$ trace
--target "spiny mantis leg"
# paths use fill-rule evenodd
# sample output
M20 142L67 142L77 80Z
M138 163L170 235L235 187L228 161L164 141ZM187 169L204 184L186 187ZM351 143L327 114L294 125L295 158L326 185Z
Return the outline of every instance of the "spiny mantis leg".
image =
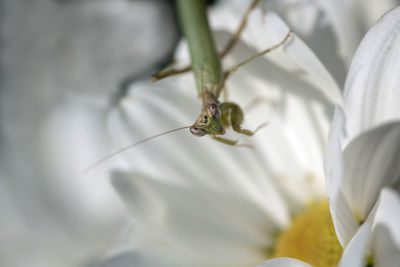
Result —
M257 54L247 59L236 65L235 65L229 69L224 73L223 82L224 85L225 83L225 82L230 75L234 72L236 71L242 66L266 54L276 49L285 44L290 37L292 33L290 30L286 35L284 39L279 43L265 50L264 50Z
M243 129L240 124L242 124L244 119L244 115L242 110L239 105L236 104L231 102L225 102L220 104L221 116L223 120L226 124L230 124L230 125L235 132L249 136L253 136L256 132L267 125L267 123L264 123L259 126L253 131L247 129Z
M247 23L247 21L248 17L253 9L257 6L260 1L261 0L253 0L243 16L240 24L238 28L224 47L224 48L219 54L220 59L224 58L235 46L238 42L239 38ZM186 66L186 67L179 69L173 69L162 71L153 75L152 76L151 78L153 82L155 82L164 78L180 74L185 73L192 70L192 66Z
M222 102L219 106L221 114L221 118L222 124L226 127L231 126L235 132L246 135L252 136L260 129L268 125L265 123L256 128L253 132L247 129L242 129L241 125L244 119L244 115L242 110L239 105L231 102ZM228 145L239 147L243 147L254 148L249 144L238 144L238 140L232 140L218 136L214 134L209 134L212 139Z

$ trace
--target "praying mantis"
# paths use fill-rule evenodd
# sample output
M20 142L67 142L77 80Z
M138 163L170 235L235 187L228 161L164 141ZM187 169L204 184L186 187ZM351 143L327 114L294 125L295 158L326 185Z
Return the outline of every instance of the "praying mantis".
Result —
M177 75L191 70L193 71L196 85L199 97L202 101L202 109L200 114L192 125L173 129L142 140L125 147L101 159L90 166L85 170L89 170L107 160L126 150L155 138L177 131L189 128L190 132L196 136L202 136L209 135L212 139L227 145L236 146L247 146L244 144L238 144L238 140L232 140L222 137L225 133L227 128L231 127L236 132L244 135L251 136L266 124L262 124L253 131L241 127L244 120L244 113L238 104L229 101L219 102L221 92L225 87L225 82L230 75L240 67L261 56L270 52L285 44L291 36L290 30L281 42L267 49L232 67L225 72L222 70L220 60L233 49L246 25L248 16L255 7L259 4L260 0L252 0L244 15L238 28L219 55L217 53L207 18L205 3L201 0L177 0L176 4L181 25L184 36L189 46L191 62L191 66L185 68L163 71L152 76L153 82L173 75Z
M244 119L244 115L240 106L232 102L224 102L220 103L218 99L228 77L241 66L260 56L269 52L284 44L290 36L290 31L280 43L266 50L231 68L223 73L221 67L220 60L217 54L208 23L206 13L204 2L193 0L178 0L177 5L183 31L186 39L189 45L192 67L194 74L197 88L202 99L202 111L194 124L190 127L190 131L193 135L200 136L208 135L213 139L228 145L234 146L238 144L238 140L231 140L217 135L225 135L225 128L230 127L237 133L251 136L264 125L260 125L256 130L252 131L247 129L243 129L241 125ZM240 34L246 23L247 17L252 9L259 3L259 0L254 0L249 7L238 30L223 52L222 56L232 49L235 44L238 40Z

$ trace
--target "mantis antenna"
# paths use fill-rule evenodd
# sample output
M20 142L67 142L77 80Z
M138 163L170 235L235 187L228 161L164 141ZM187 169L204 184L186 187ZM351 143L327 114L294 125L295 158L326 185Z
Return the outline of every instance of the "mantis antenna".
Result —
M115 152L104 157L95 162L85 169L84 172L86 173L90 171L101 164L109 160L119 154L136 146L144 143L161 136L178 131L192 127L190 126L183 126L185 127L181 127L169 130L150 137L141 140L137 142L124 147L116 151Z

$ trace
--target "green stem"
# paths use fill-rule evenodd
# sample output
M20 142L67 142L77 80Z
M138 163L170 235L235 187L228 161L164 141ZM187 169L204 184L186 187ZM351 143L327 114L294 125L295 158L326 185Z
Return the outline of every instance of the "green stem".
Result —
M184 35L189 45L192 66L195 77L196 84L199 95L205 90L213 91L218 98L222 80L222 72L220 63L208 22L207 18L205 5L203 0L177 0L177 7L181 25Z

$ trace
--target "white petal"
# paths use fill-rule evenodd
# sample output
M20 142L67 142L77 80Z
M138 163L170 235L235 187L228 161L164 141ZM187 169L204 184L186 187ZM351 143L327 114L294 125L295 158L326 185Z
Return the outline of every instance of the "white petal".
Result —
M269 260L259 265L256 266L258 267L310 267L312 266L297 259L281 257L283 258L277 258Z
M359 16L355 15L360 7L356 5L355 1L341 0L334 1L319 1L322 8L320 16L321 16L325 13L334 32L335 33L337 50L345 61L347 67L364 33L362 27L360 27Z
M373 252L373 260L377 267L394 267L399 265L400 259L400 195L395 191L387 188L382 190L376 212L373 231L374 231Z
M113 183L136 220L150 229L171 246L177 249L187 258L195 261L206 260L211 263L228 264L240 266L254 264L261 261L268 255L265 249L272 245L274 235L279 227L270 216L253 202L238 195L217 193L210 190L206 191L199 188L177 185L170 182L161 182L139 174L131 174L115 173Z
M343 182L342 179L343 174L342 165L343 165L342 158L341 138L345 120L343 112L338 106L335 112L334 118L332 122L327 144L326 163L326 189L330 205L330 209L333 222L338 239L342 246L345 246L355 233L358 227L358 224L346 200L340 187Z
M336 30L336 25L338 21L349 21L345 16L351 12L349 9L343 10L340 3L345 1L319 1L297 0L272 0L265 3L266 8L277 12L295 33L300 36L303 41L308 45L330 72L340 86L344 83L347 71L344 59L344 53L349 54L347 50L343 53L343 46L354 40L354 35L348 36L352 38L343 38ZM350 30L355 27L350 22L346 30ZM352 52L355 50L361 36L356 41ZM352 16L347 17L352 19ZM341 41L347 41L344 43Z
M335 195L339 189L342 177L342 142L341 138L344 129L345 119L343 111L340 107L337 107L335 111L333 119L331 125L328 137L327 144L325 164L326 190L328 197L329 198Z
M340 262L338 267L362 267L366 265L366 260L368 247L371 231L369 223L364 223L360 228L357 233L350 242L344 251Z
M355 55L346 81L344 101L345 113L347 118L346 125L347 135L345 143L358 134L371 128L379 124L400 118L400 81L399 77L400 67L400 29L398 26L400 22L400 8L397 8L388 13L371 28L362 41Z
M165 267L186 266L190 265L184 265L177 259L180 259L179 255L174 255L178 258L169 257L173 255L167 255L167 257L162 257L158 254L154 253L148 253L146 254L135 251L125 251L106 259L100 264L95 266L102 267L133 267L131 266L140 267Z
M353 211L358 220L365 220L378 198L381 189L386 186L398 186L400 182L400 169L398 161L400 153L400 122L383 125L379 127L366 132L352 141L345 149L343 155L343 177L341 187Z
M382 189L379 201L374 208L374 212L372 212L365 222L360 228L345 250L340 265L342 267L365 266L369 250L372 250L372 259L375 266L398 266L400 247L400 233L399 229L400 221L400 198L397 192L391 189ZM373 227L371 231L371 224L373 221ZM374 239L370 239L372 235Z
M102 267L105 266L153 266L157 267L176 266L194 266L197 264L195 257L180 248L173 240L169 238L163 233L158 231L151 225L134 222L132 222L124 229L119 233L119 237L112 249L100 263Z
M357 230L358 224L341 190L339 190L336 195L335 195L329 199L330 205L330 210L333 222L338 239L341 245L345 246L354 235Z

